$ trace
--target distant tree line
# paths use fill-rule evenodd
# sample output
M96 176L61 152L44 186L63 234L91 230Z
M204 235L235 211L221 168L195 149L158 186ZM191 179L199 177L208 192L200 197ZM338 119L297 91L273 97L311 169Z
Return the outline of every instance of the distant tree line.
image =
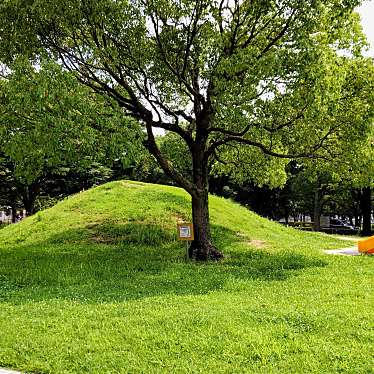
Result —
M286 222L302 220L306 216L310 217L314 223L313 229L319 232L320 226L316 224L322 215L337 215L347 220L350 224L360 227L362 235L368 235L372 232L371 225L371 217L373 210L373 196L371 186L355 186L351 179L334 181L331 174L319 172L318 178L313 177L306 167L294 161L287 166L287 180L283 187L272 188L266 185L260 186L250 179L238 182L228 174L211 174L209 180L210 192L217 195L226 197L234 200L263 216L276 221L282 219ZM48 207L60 200L72 194L107 182L126 178L153 183L175 185L174 181L166 176L163 171L149 154L141 153L132 163L120 158L107 161L105 165L96 161L92 161L84 165L72 162L67 166L46 170L29 184L24 184L16 177L14 162L4 154L0 154L0 210L8 209L15 221L17 210L26 209L28 215ZM178 167L188 169L190 164L188 159L184 156L183 149L176 147L173 136L159 136L157 140L162 151L179 160Z

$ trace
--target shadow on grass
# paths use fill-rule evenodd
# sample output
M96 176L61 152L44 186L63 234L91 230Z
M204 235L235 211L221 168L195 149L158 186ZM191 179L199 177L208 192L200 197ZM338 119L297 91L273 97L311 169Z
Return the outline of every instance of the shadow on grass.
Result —
M108 224L91 225L84 229L66 231L47 240L31 246L21 245L0 251L0 300L15 303L20 303L53 299L65 299L83 302L112 302L136 299L161 295L196 295L224 289L227 282L260 280L265 281L281 281L296 275L302 269L327 265L320 259L289 253L271 254L263 250L246 248L239 244L242 240L236 233L221 226L213 226L213 233L220 248L230 256L220 263L204 264L184 261L185 248L183 243L175 241L173 232L156 225L131 223L124 224ZM155 238L162 238L157 241L151 241Z

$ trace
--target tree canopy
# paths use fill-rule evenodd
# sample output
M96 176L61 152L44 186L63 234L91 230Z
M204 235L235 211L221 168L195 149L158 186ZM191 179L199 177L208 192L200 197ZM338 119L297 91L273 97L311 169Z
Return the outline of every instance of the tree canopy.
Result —
M22 199L24 206L28 213L32 213L35 200L41 190L41 186L50 176L66 174L72 165L82 170L89 169L98 162L110 165L116 157L129 162L134 160L136 151L142 136L138 123L129 119L125 127L117 107L78 83L71 73L62 70L61 66L50 60L42 60L37 66L32 64L25 58L19 58L8 73L0 82L0 151L6 167L1 169L4 175L3 181L8 192L9 202Z

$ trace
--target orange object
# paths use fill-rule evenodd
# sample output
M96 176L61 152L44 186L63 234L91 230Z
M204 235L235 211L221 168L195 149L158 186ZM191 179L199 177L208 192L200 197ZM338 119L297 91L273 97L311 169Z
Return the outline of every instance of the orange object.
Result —
M368 238L369 239L359 241L358 244L358 250L360 253L373 254L374 254L374 236L372 236Z

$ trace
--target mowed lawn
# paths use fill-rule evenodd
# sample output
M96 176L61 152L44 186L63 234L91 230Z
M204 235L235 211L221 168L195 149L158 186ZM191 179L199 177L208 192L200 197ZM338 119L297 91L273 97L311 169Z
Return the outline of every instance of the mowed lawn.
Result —
M266 220L227 200L211 196L210 202L214 242L227 255L222 262L208 264L185 262L185 244L176 240L176 223L178 219L190 220L190 200L186 193L176 188L125 181L107 184L72 197L20 223L0 230L0 366L36 373L373 373L374 322L374 258L366 256L347 257L326 255L322 249L346 247L352 244L320 234L303 233Z

